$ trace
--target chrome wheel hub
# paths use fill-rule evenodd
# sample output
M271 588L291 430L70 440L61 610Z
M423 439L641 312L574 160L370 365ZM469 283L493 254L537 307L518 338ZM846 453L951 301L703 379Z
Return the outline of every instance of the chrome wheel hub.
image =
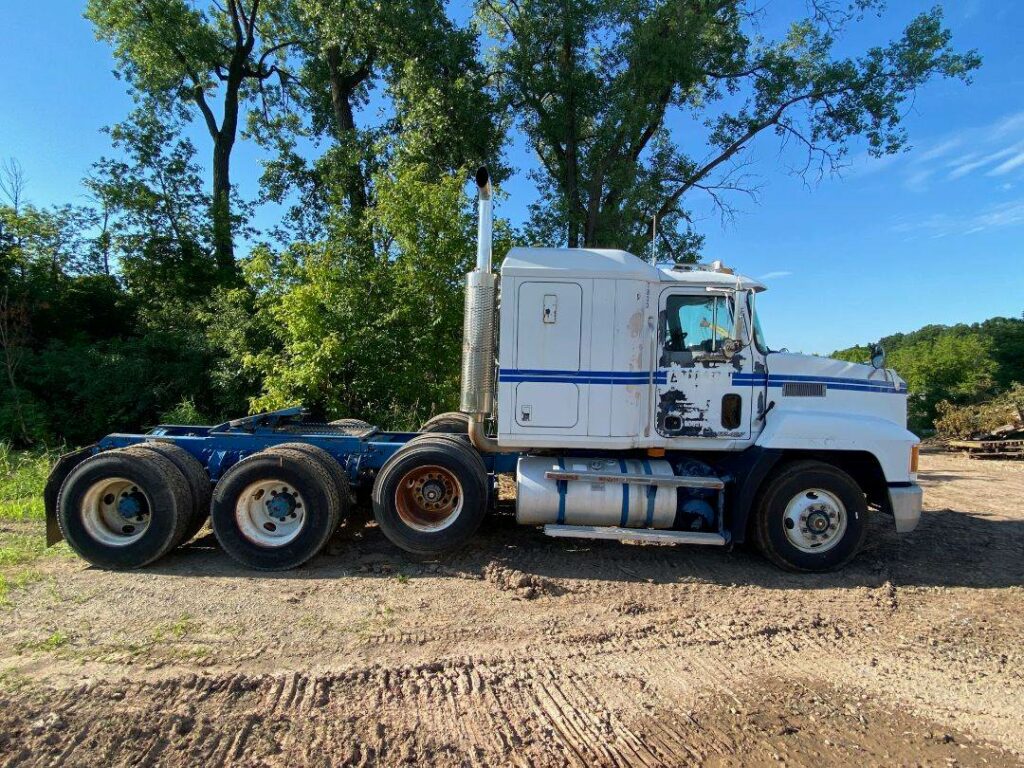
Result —
M151 521L151 507L148 497L137 484L124 478L106 478L93 484L84 495L81 508L81 519L86 532L95 540L107 546L126 546L139 540L147 531Z
M260 546L272 548L283 546L294 540L303 529L306 518L306 502L299 492L284 481L269 479L253 483L240 494L236 504L235 517L239 530L246 539Z
M845 533L848 523L848 515L844 504L836 495L824 489L813 488L802 491L794 496L786 506L783 521L784 531L789 542L800 551L821 553L829 550L836 546Z

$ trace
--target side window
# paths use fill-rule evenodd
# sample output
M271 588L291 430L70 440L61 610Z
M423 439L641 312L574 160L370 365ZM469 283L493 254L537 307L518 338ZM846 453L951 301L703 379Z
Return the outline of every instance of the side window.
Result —
M729 338L734 326L732 302L721 296L706 296L672 295L667 299L662 328L663 349L665 353L712 353L719 352L725 339Z

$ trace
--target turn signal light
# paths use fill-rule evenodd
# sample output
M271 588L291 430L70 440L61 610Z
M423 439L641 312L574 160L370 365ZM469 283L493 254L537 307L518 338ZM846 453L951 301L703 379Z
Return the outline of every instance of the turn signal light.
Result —
M920 445L915 445L911 447L910 466L910 473L918 473L919 457L919 453Z

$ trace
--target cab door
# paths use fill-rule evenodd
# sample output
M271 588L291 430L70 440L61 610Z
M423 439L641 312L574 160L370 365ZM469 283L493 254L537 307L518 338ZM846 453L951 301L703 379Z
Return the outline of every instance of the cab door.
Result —
M668 288L662 292L659 301L657 352L652 420L657 434L663 438L698 439L712 441L749 440L753 389L753 359L748 346L730 354L731 339L737 333L735 295L730 291L709 291L703 288Z

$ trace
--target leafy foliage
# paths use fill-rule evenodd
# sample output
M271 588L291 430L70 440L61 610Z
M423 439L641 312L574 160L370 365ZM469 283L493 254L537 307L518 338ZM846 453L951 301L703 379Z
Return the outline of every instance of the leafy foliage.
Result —
M830 3L812 3L812 17L794 22L780 40L767 40L758 34L759 4L725 0L670 2L660 0L477 0L478 15L498 44L493 54L498 91L540 159L544 170L536 177L543 197L533 210L532 235L546 242L624 248L641 254L649 241L654 216L669 252L685 257L700 240L693 232L683 198L702 191L727 214L732 194L755 191L741 157L756 137L769 132L805 151L802 175L837 170L851 137L864 136L873 155L891 154L905 147L906 135L901 126L904 102L933 76L966 79L981 61L975 52L955 53L939 8L913 18L899 39L853 58L836 55L845 28L880 3L864 0L845 12Z
M42 209L29 204L18 167L0 167L0 439L31 446L90 442L105 432L136 429L164 421L220 421L244 411L304 403L328 417L356 416L407 428L457 403L463 275L472 265L475 217L465 185L474 166L487 162L498 185L509 173L501 158L508 128L518 126L541 160L540 198L519 241L621 246L642 254L649 241L652 215L670 254L690 258L703 240L691 222L691 194L702 191L728 211L730 195L753 191L741 158L755 137L773 133L807 152L806 174L834 169L853 137L863 137L874 154L894 153L906 144L900 121L905 100L931 77L968 78L979 57L954 51L938 10L915 17L898 40L851 57L837 54L844 30L877 3L859 0L846 13L823 1L775 41L759 34L759 11L743 0L514 0L477 0L475 22L462 28L449 18L443 0L406 4L347 0L87 0L86 13L99 39L109 44L136 108L109 131L112 153L98 160L84 183L91 201ZM957 339L914 338L902 363L917 395L915 419L929 423L942 396L965 402L1008 386L1020 364L1024 335L1016 321L993 321L990 329ZM236 142L256 142L265 157L258 200L241 200L230 180ZM253 204L278 203L286 212L278 226L260 234L249 226ZM514 234L499 220L494 251L502 255ZM971 359L991 360L965 379L962 366ZM195 143L184 137L193 120L203 129Z
M934 423L938 435L944 438L956 438L965 439L987 434L1001 427L1024 423L1024 383L1014 383L1010 389L991 399L980 403L958 406L948 401L940 401L937 406L938 417Z
M908 420L912 429L922 434L938 426L937 417L942 416L949 425L951 409L978 404L1024 381L1024 319L996 317L973 325L962 324L954 326L930 325L910 334L897 334L883 338L880 343L887 352L888 366L893 368L907 381L910 394ZM830 357L864 363L870 356L869 346L863 345L837 351Z

